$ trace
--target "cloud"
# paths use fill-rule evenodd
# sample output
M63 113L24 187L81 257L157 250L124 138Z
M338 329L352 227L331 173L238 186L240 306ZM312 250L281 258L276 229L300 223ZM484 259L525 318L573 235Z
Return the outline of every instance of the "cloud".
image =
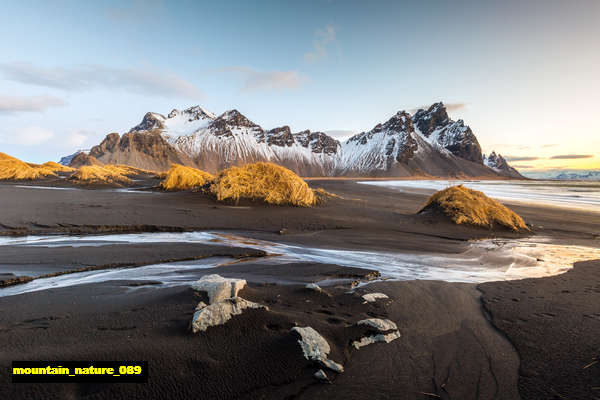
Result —
M14 96L0 95L0 113L31 112L42 112L51 107L56 107L65 106L67 103L63 100L57 97L51 96Z
M80 91L86 91L98 88L114 90L123 90L146 95L156 95L165 97L196 98L200 97L201 93L197 87L174 73L158 70L152 67L134 68L115 68L98 65L88 65L43 67L21 62L19 63L0 63L0 71L5 79L21 83L75 92Z
M511 164L511 166L517 169L531 169L535 168L535 167L528 165Z
M314 34L313 47L310 51L304 54L305 61L310 62L314 62L321 59L328 57L328 46L336 40L336 28L331 25L327 25L325 28L316 30Z
M247 91L263 90L272 91L277 91L295 89L302 85L307 79L297 72L292 70L288 71L273 70L271 71L262 71L243 66L235 66L221 69L221 71L232 72L239 74L243 80L242 90Z
M337 139L343 139L348 138L356 134L358 132L351 130L326 130L328 131L324 131L324 133Z
M452 112L460 110L466 108L467 104L468 103L444 103L445 108L448 112ZM407 111L412 114L413 114L419 110L422 109L426 110L432 105L420 105L422 106L412 108Z
M87 140L88 136L87 132L82 131L78 131L72 133L67 136L66 140L66 144L70 147L81 147L85 142Z
M537 157L531 157L513 156L507 156L504 158L508 161L531 161L538 160L541 158Z
M12 132L9 134L3 134L0 138L0 142L5 143L27 146L34 146L42 144L46 142L55 136L53 132L47 129L37 126L28 126L16 132Z
M552 159L577 159L592 158L595 156L593 155L583 155L573 154L570 154L566 155L556 155L549 158Z

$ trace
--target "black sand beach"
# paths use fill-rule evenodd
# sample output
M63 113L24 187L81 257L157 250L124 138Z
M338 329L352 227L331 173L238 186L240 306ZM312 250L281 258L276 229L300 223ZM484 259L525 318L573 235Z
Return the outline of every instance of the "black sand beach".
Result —
M154 282L112 281L45 290L0 298L0 398L73 398L106 399L131 398L324 398L487 399L592 399L600 396L600 364L593 364L600 348L600 275L598 262L579 263L573 271L555 277L486 283L482 285L433 281L376 282L351 290L354 281L373 279L373 271L327 264L297 263L269 266L253 260L198 271L198 278L209 273L246 279L249 285L238 294L243 298L269 306L269 310L248 310L224 324L194 335L189 327L196 303L204 299L187 286L163 287ZM247 237L333 249L367 249L393 252L458 253L466 249L468 239L523 236L509 232L457 226L438 218L414 215L428 197L361 185L351 180L310 180L311 185L342 196L314 209L265 206L249 203L234 207L216 202L198 193L131 193L103 190L59 190L24 188L0 184L0 226L4 235L45 234L81 234L208 230L237 233ZM17 275L26 270L42 274L68 270L78 266L138 265L211 256L254 257L263 255L255 250L214 245L163 243L57 248L0 246L0 273ZM10 384L9 367L12 360L149 360L150 368L148 384ZM600 219L583 211L554 212L548 208L518 205L511 207L532 224L532 234L546 236L565 244L597 243ZM325 337L331 346L330 358L344 365L344 374L327 371L331 384L317 382L312 374L321 367L303 357L293 326L311 326ZM388 318L397 324L402 337L390 343L377 343L357 350L350 345L366 332L353 324L364 318ZM305 289L304 283L333 278L325 294ZM360 295L369 292L384 292L389 299L366 304Z

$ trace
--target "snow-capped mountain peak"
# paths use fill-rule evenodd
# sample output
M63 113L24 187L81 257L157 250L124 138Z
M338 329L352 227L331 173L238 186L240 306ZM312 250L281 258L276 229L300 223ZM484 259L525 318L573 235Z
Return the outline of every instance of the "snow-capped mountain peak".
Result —
M129 132L150 132L159 131L169 141L175 140L179 137L189 135L205 127L215 119L215 115L200 106L194 106L181 111L174 108L166 117L162 114L151 112L146 113L141 123L131 129Z
M501 174L510 176L515 177L522 177L520 173L515 169L511 167L502 155L498 154L493 150L487 157L483 153L483 163L488 167Z
M189 122L196 120L214 119L217 117L211 112L206 110L202 107L198 105L187 108L182 111L174 109L167 115L169 119L175 118L181 116L183 116L188 119Z
M480 145L476 137L471 130L470 127L465 125L463 120L454 121L448 116L446 108L442 102L438 102L429 107L427 110L419 109L412 118L414 124L417 129L433 146L437 146L448 151L454 155L479 164L483 162Z
M413 119L414 124L425 137L429 137L434 131L448 124L449 118L445 106L442 102L432 104L427 110L420 109L414 114Z
M378 124L370 131L360 133L348 139L343 145L338 164L338 169L345 171L388 170L394 164L400 162L407 162L415 153L419 147L410 114L404 111L400 111L383 124Z
M142 120L139 124L132 128L131 128L129 132L133 132L152 131L156 129L164 129L164 123L166 119L162 114L151 112L147 112L144 116Z
M479 144L471 130L462 120L454 121L449 118L443 103L439 102L412 115L405 111L399 111L384 122L377 124L369 131L355 135L343 143L322 132L303 131L295 133L287 125L265 130L234 108L217 116L198 105L183 110L173 109L166 117L160 113L147 112L141 122L120 138L118 134L109 135L99 146L94 147L92 156L102 162L140 164L141 168L166 169L173 163L181 163L214 172L230 166L259 161L270 161L284 166L304 176L352 175L357 176L404 176L417 175L440 176L495 176L499 175L520 176L514 169L497 168L501 155L494 163L487 158L485 163L497 169L491 169L484 165Z

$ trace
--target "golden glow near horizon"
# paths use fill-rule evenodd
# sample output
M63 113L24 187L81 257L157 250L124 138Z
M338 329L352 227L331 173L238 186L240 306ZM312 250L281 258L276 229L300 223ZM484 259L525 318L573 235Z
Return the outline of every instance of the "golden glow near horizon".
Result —
M568 141L563 140L563 144L533 144L527 136L524 136L519 144L512 144L504 143L485 146L486 154L492 149L506 158L510 165L521 171L562 170L600 170L600 143L593 134L583 134L579 131L572 135L574 140ZM555 138L554 143L559 142ZM514 142L519 142L515 138Z
M555 159L541 159L529 161L514 161L509 163L521 166L521 169L528 170L566 169L583 169L587 170L594 169L600 169L600 157L596 155L592 156L593 157L570 159L561 159L563 158Z

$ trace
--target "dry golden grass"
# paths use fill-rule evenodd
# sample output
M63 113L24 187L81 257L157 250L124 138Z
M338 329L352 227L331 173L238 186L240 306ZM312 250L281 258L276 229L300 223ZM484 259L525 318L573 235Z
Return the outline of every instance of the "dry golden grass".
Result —
M133 177L144 174L156 174L156 172L147 170L141 169L127 165L120 164L116 165L112 164L107 164L103 166L103 167L111 172L129 177Z
M336 194L329 192L322 188L317 188L313 190L313 191L317 199L317 204L318 204L322 205L326 203L328 199L333 198L343 199L342 197Z
M56 176L53 170L44 166L32 164L31 165L4 153L0 153L0 180L31 180L51 176Z
M52 161L48 161L40 166L46 168L55 172L71 172L75 171L75 169Z
M115 185L119 186L131 184L133 182L122 172L124 171L117 168L112 168L112 166L98 166L96 165L92 166L82 166L68 178L76 183L83 184L108 185Z
M268 162L258 162L241 167L232 167L221 172L211 186L211 190L219 201L229 200L237 203L241 198L255 200L260 200L269 204L301 206L308 207L318 204L319 199L305 181L288 169Z
M424 206L419 212L430 210L438 210L450 217L453 222L457 224L467 224L490 228L498 225L503 226L515 231L525 230L529 230L523 219L511 210L495 200L486 196L484 193L458 185L437 192L432 195Z
M173 164L170 169L166 172L160 185L163 190L171 191L184 190L196 190L208 183L210 183L215 178L210 174L201 170L177 164Z
M22 161L16 158L4 153L0 152L0 161L4 161L6 160L17 161L22 162Z

